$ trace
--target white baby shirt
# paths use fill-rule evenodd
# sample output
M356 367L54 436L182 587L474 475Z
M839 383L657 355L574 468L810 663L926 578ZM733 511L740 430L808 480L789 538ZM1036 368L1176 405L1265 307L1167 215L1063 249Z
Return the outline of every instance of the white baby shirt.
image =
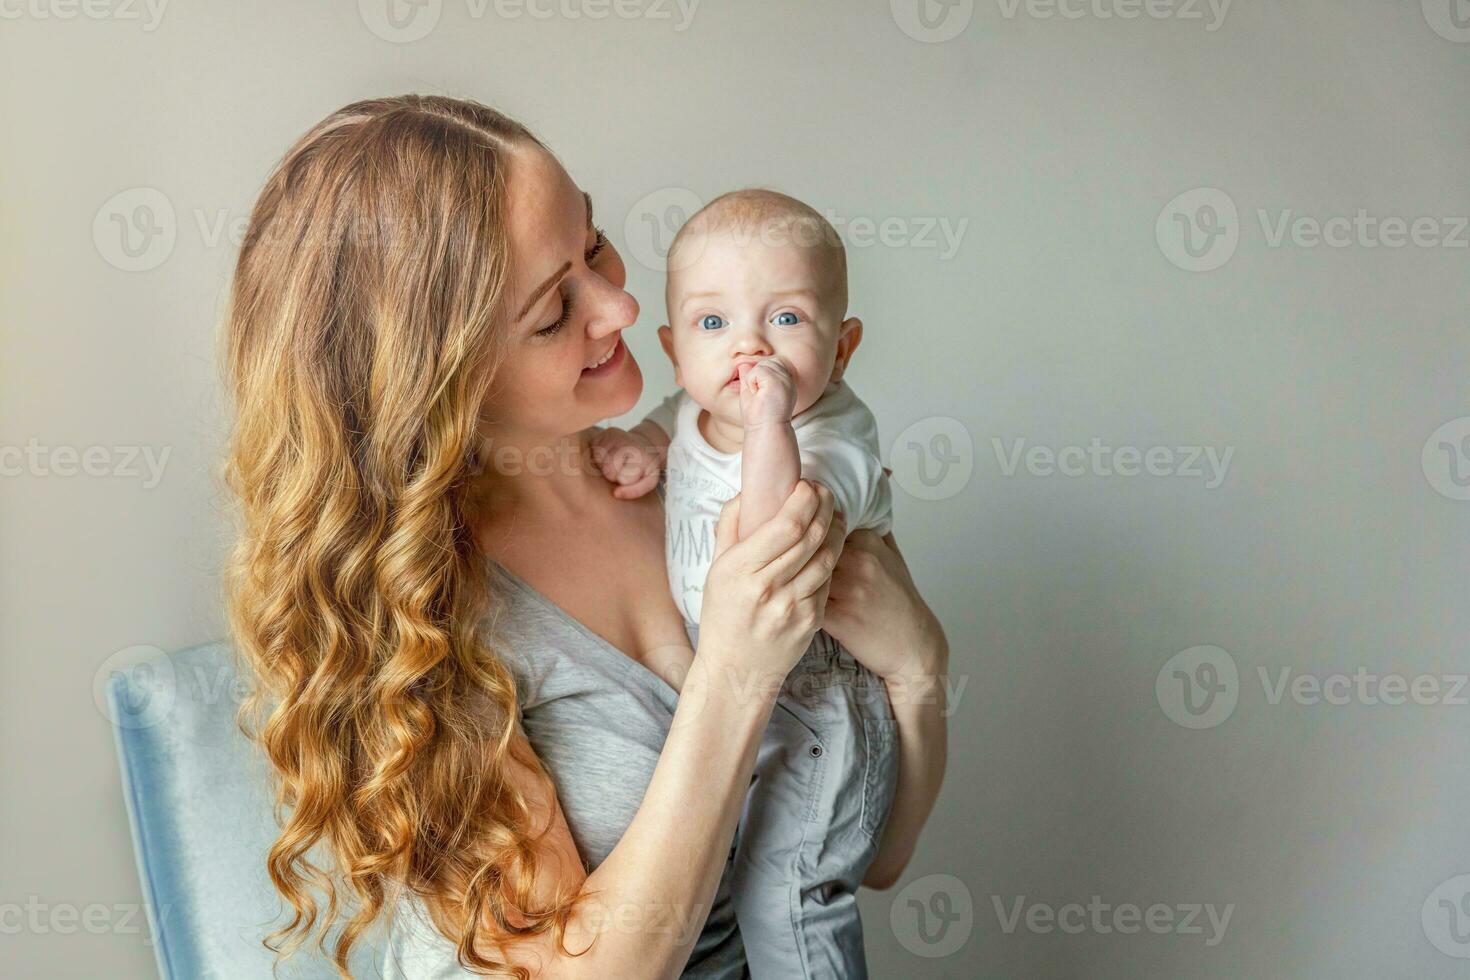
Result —
M721 453L709 444L697 427L701 407L682 389L665 398L647 417L671 436L665 503L666 525L666 563L671 591L687 621L699 623L703 588L714 551L714 531L722 505L740 491L742 453ZM872 528L882 536L892 528L892 492L881 462L876 421L868 408L843 381L829 383L818 401L792 419L804 478L820 482L834 493L835 507L846 515L849 530Z

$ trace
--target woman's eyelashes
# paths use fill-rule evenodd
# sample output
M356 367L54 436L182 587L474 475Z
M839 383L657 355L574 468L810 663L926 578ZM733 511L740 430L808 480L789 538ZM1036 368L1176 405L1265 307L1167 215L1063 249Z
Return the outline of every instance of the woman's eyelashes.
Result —
M555 334L568 322L572 309L571 296L563 298L562 312L556 321L543 327L534 333L539 337L548 337Z
M562 312L556 321L541 328L534 333L539 337L548 337L554 335L569 321L573 306L572 295L568 292L563 295ZM585 253L584 260L590 265L607 246L609 242L602 228L594 228L595 238L593 246Z
M594 227L595 240L593 246L586 254L585 261L590 263L602 252L609 242L603 229L599 227Z

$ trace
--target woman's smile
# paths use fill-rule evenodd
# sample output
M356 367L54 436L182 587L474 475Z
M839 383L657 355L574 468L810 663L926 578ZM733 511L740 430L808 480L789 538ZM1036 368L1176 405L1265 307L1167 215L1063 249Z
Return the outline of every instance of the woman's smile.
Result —
M591 367L584 368L581 373L581 379L593 379L607 377L620 369L627 358L627 349L619 332L614 347Z

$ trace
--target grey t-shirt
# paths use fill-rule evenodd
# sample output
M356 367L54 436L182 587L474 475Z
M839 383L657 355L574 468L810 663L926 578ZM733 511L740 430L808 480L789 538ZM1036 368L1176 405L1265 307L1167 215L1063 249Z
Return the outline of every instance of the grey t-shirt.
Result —
M665 681L582 625L492 558L486 560L501 613L485 625L486 640L515 677L522 721L529 740L551 776L577 849L589 868L596 868L620 841L644 797L671 725L678 695ZM461 980L470 975L457 964L453 945L433 928L416 898L402 901L388 936L385 980ZM704 925L667 918L666 928L701 930L682 976L702 980L734 980L750 976L730 897L733 846Z

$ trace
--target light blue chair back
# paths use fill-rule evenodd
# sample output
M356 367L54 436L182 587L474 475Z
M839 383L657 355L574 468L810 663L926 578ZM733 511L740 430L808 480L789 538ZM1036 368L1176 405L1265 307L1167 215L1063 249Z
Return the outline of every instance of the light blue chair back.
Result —
M272 977L274 954L260 943L264 936L291 918L268 876L264 858L276 835L265 755L238 730L234 719L243 695L230 645L215 641L117 670L106 684L131 832L161 976L166 980L236 980ZM282 963L275 976L283 980L337 980L336 970L310 943ZM355 946L350 964L354 977L366 980L382 975L372 935L365 935Z

